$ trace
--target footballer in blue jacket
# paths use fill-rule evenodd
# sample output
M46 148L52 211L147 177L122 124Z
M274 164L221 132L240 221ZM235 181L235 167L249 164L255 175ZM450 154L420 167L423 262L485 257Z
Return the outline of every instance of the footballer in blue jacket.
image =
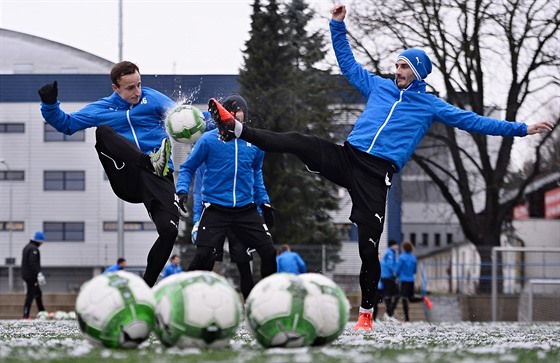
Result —
M350 220L357 225L359 253L361 259L360 282L362 296L358 321L354 330L362 329L368 331L372 329L372 315L376 289L380 276L380 264L378 258L378 247L384 224L386 200L393 174L401 171L432 123L439 122L473 133L504 136L522 136L551 131L553 126L549 121L538 122L530 125L494 119L454 107L434 95L426 93L426 84L424 80L432 71L432 62L424 50L412 48L404 51L396 59L394 80L383 78L366 70L356 61L348 42L344 20L346 15L346 5L337 4L331 10L332 18L330 22L331 38L336 58L342 73L367 99L366 106L343 145L339 145L317 137L294 132L279 133L251 128L225 115L217 122L222 140L242 139L267 152L295 154L311 171L318 172L324 177L340 186L348 189L352 202Z

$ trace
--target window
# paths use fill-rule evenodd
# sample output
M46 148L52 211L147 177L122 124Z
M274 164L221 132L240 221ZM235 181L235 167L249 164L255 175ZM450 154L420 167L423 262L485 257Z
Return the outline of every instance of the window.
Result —
M410 241L415 247L416 245L416 233L411 233L410 236Z
M81 191L85 190L85 171L44 171L44 191L60 191L64 190L69 191Z
M446 237L447 241L448 246L449 245L453 243L453 234L451 233L447 233Z
M429 240L428 233L422 233L422 246L427 247L428 245Z
M156 231L156 227L153 222L149 221L150 222L124 222L124 231ZM117 231L118 227L118 222L114 222L105 221L103 224L103 231Z
M43 229L45 233L47 241L66 242L83 242L85 239L85 222L43 222Z
M0 123L0 133L24 133L25 131L25 124L23 123Z
M439 247L441 242L441 235L439 233L435 233L434 238L434 243L436 247Z
M47 123L45 123L44 130L44 142L62 142L66 141L71 142L81 142L85 141L85 130L81 130L76 132L72 135L67 135L62 133L58 131L53 127Z
M10 170L0 170L0 181L23 181L25 177L25 173L24 171Z

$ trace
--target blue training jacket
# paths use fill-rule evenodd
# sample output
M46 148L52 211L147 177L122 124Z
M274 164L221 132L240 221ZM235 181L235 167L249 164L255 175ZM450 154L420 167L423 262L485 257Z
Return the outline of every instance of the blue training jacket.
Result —
M193 177L197 169L205 163L206 169L203 175L201 195L202 201L227 207L242 207L254 202L258 205L270 202L263 180L262 167L265 152L255 146L240 139L235 139L229 142L220 141L217 129L204 133L195 144L193 149L184 163L181 164L176 189L178 194L187 194Z
M392 248L388 248L380 262L381 266L381 274L380 278L392 278L396 277L396 271L395 273L396 263L396 253Z
M371 73L358 64L354 57L347 39L345 22L330 20L330 28L332 41L336 57L342 73L352 85L358 89L367 99L366 107L355 123L354 127L347 139L349 144L362 151L392 162L400 172L433 122L437 121L469 132L505 136L527 136L527 124L498 120L454 107L434 95L426 93L426 82L415 80L404 90L399 89L393 80L387 79Z
M183 271L181 265L175 265L171 263L169 263L164 269L162 273L162 278L165 278L174 274L179 273Z
M64 134L71 135L77 131L102 125L110 125L114 131L126 138L139 148L143 152L148 154L159 149L164 138L168 138L163 121L168 111L176 106L175 102L163 94L153 89L146 87L142 87L142 95L138 104L132 105L124 100L116 93L92 103L77 111L68 114L61 110L59 101L52 105L41 103L41 111L45 121ZM174 170L171 156L169 162L169 168Z
M399 256L397 264L396 269L397 276L401 282L415 282L415 275L417 271L417 259L412 253L408 252L404 252Z
M306 264L298 253L290 251L284 251L281 255L276 256L277 268L278 273L282 272L298 274L306 273L307 271Z

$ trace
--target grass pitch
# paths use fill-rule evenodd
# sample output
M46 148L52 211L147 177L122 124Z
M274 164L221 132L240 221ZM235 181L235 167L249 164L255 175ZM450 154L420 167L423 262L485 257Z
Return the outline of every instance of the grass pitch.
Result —
M560 362L560 323L440 323L434 324L417 322L404 324L374 323L374 331L366 333L352 331L353 323L349 323L340 337L328 346L285 349L264 349L256 341L244 325L239 328L226 350L209 350L166 348L153 335L135 350L117 350L95 347L84 338L76 321L0 320L0 362L130 362L274 362L319 362L323 363L338 362L486 362Z

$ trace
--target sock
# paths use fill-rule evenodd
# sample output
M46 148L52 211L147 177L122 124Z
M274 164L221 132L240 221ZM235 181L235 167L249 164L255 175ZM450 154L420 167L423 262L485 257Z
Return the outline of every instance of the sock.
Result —
M237 120L235 120L235 122L234 133L236 138L239 138L242 132L243 128L243 124Z
M373 308L369 309L362 308L360 305L359 312L360 314L364 312L366 312L372 314L373 314Z

